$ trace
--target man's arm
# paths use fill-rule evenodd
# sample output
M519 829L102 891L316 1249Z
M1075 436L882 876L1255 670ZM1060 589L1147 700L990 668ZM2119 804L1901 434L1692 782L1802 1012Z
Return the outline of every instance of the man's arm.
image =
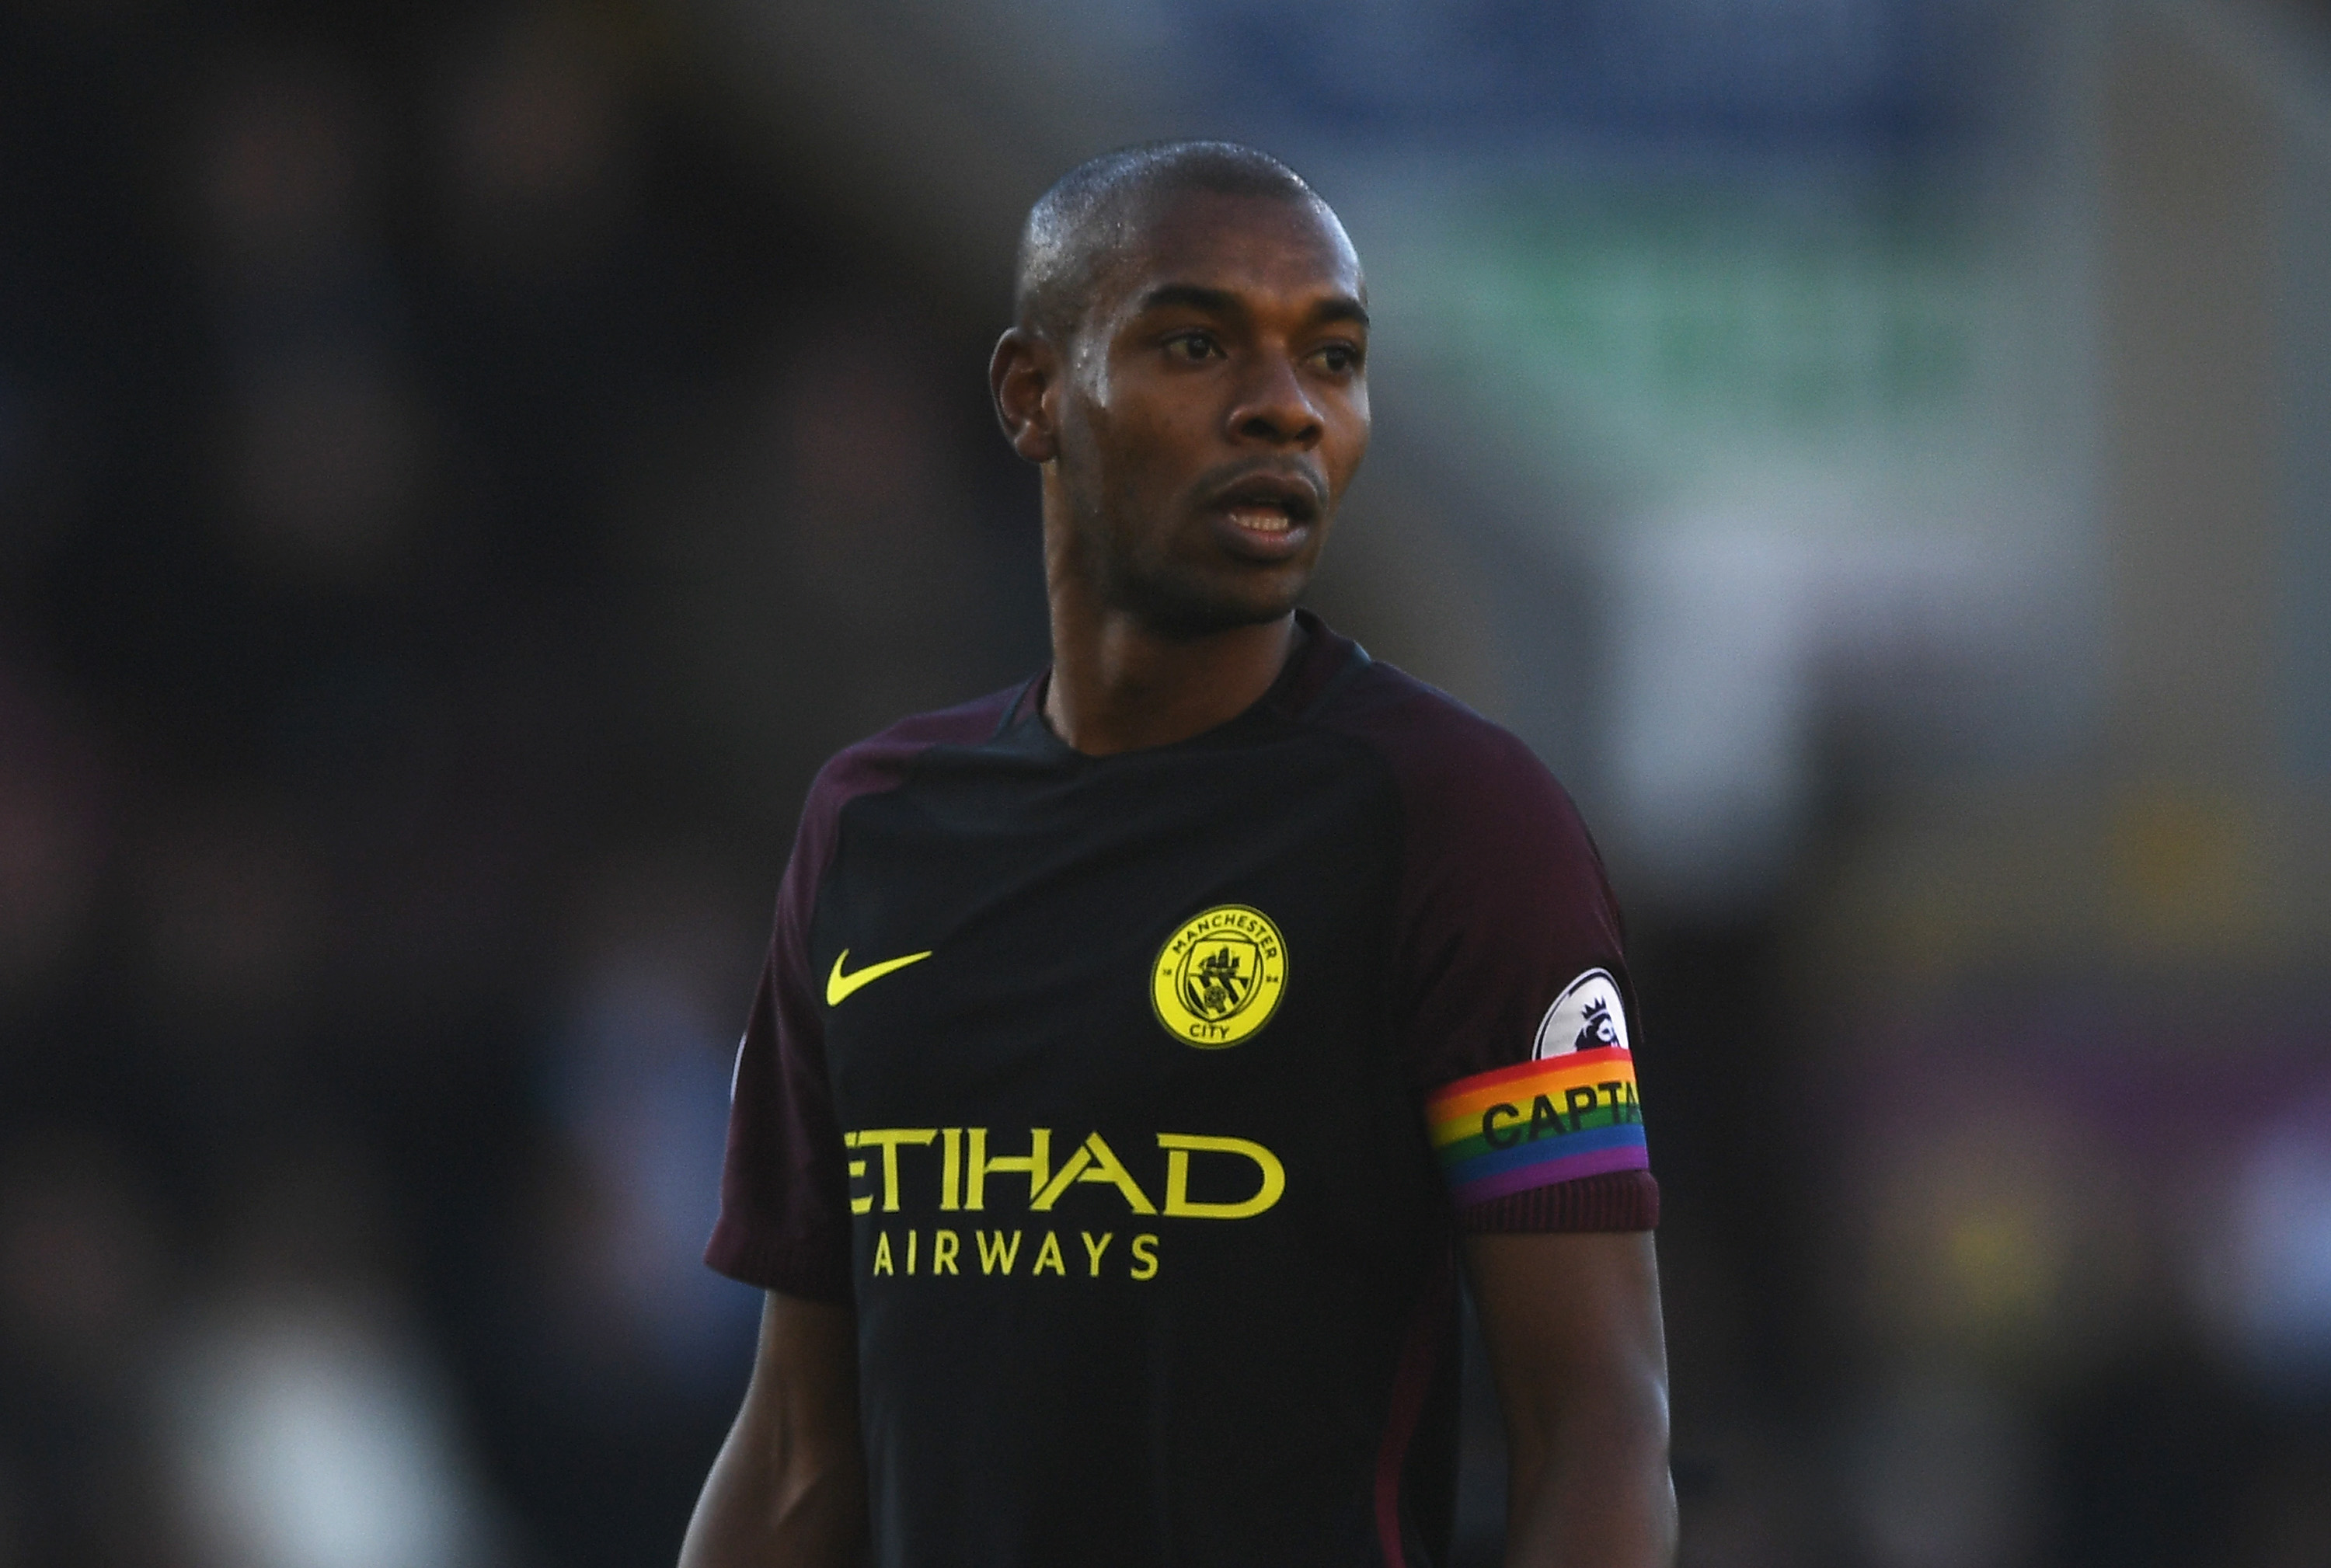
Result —
M1506 1568L1667 1568L1674 1563L1677 1521L1668 1463L1669 1421L1666 1368L1654 1255L1649 1232L1470 1235L1464 1239L1469 1272L1508 1438L1509 1463Z
M865 1484L857 1401L855 1317L847 1306L802 1300L773 1291L766 1295L756 1364L737 1418L713 1466L680 1549L680 1568L860 1568L866 1549Z

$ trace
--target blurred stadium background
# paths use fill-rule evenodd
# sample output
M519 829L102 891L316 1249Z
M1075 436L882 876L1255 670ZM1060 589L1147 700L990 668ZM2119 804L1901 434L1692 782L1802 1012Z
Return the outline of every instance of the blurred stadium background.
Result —
M981 381L1026 202L1078 157L1151 135L1228 134L1288 157L1344 212L1375 287L1378 439L1317 596L1330 619L1518 730L1563 774L1597 826L1633 919L1690 1566L2319 1568L2331 1562L2331 10L2269 0L659 0L386 5L14 0L0 49L0 1568L487 1568L665 1563L742 1383L756 1303L702 1269L732 1050L798 801L818 759L896 714L1004 685L1043 657L1032 484L993 433ZM1498 1449L1485 1408L1468 1459L1464 1562L1495 1562Z

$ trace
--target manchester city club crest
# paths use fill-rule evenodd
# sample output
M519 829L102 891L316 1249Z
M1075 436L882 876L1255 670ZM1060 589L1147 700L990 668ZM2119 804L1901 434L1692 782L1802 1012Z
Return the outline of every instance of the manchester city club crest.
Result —
M1217 1049L1239 1043L1263 1027L1274 1012L1286 987L1286 946L1277 926L1260 911L1243 905L1214 907L1184 924L1162 946L1152 967L1152 1002L1160 1024L1178 1040L1202 1049Z

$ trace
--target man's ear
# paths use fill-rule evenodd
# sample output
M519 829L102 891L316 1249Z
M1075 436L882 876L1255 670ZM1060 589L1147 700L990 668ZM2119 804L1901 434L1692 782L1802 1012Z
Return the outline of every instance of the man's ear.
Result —
M1052 460L1058 452L1056 423L1060 359L1051 345L1033 334L1016 327L1002 335L992 355L989 374L993 403L1002 429L1018 456L1039 465Z

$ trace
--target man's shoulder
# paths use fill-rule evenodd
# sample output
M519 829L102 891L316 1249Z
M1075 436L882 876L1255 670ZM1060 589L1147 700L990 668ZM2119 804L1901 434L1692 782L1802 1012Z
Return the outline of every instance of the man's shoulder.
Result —
M1450 694L1382 660L1372 660L1325 700L1310 717L1314 722L1362 742L1384 759L1412 806L1437 810L1498 810L1501 804L1530 803L1567 817L1575 814L1567 796L1548 768L1518 736Z
M1599 851L1572 798L1552 772L1517 735L1447 693L1390 665L1370 661L1325 697L1309 718L1367 746L1383 762L1397 790L1402 824L1403 901L1413 905L1422 927L1470 942L1483 930L1505 929L1551 944L1546 951L1616 955L1618 915Z
M809 795L810 810L834 811L855 796L897 786L919 756L938 746L977 746L995 735L1013 713L1027 689L1023 682L953 707L909 716L832 755L819 771Z

